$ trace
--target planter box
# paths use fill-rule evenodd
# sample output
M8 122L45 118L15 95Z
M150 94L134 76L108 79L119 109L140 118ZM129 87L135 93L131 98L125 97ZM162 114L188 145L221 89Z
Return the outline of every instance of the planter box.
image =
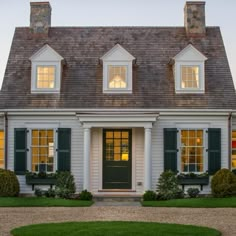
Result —
M178 178L178 183L183 186L182 187L184 190L184 186L187 185L200 185L201 187L201 191L203 187L203 185L208 185L209 183L209 177L207 176L205 177L199 177L191 178L193 177Z
M50 185L51 189L52 187L52 186L56 184L56 178L32 178L26 177L26 184L28 185L32 185L32 190L34 190L34 185Z

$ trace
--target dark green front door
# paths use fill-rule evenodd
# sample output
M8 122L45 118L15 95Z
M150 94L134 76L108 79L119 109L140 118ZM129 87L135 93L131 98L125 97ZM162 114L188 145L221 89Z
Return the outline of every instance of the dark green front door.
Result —
M131 158L132 154L131 150L132 142L132 131L127 129L117 129L115 130L107 129L103 131L103 189L131 189L132 164Z

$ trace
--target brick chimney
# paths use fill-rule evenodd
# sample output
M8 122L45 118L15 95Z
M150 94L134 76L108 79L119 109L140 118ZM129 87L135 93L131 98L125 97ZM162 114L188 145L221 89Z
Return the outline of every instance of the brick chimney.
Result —
M206 33L205 24L205 2L197 1L193 2L191 1L187 2L186 3L184 9L184 23L187 35L191 37L204 37Z
M34 34L45 35L45 36L48 35L49 28L51 25L51 6L49 2L31 2L30 4L31 8L30 21L30 28L32 33Z

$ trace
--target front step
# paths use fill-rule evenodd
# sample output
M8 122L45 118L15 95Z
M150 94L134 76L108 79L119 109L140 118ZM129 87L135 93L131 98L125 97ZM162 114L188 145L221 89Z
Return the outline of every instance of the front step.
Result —
M140 202L141 200L141 196L133 196L119 195L121 196L113 195L94 195L93 198L94 201L97 202Z

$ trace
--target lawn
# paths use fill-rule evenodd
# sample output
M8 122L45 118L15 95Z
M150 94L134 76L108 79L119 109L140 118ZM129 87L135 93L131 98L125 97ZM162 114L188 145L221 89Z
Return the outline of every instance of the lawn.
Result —
M204 227L200 227L187 225L167 224L156 223L138 222L71 222L69 223L57 223L47 224L31 225L18 228L11 231L13 236L42 236L40 235L49 236L65 236L78 236L82 235L91 236L115 236L117 235L122 236L133 235L137 236L141 235L156 236L184 236L188 235L195 236L219 236L222 234L217 230Z
M83 207L90 206L94 203L91 201L83 201L77 200L59 199L49 198L29 197L0 197L0 207L54 207L52 206L61 207Z
M236 207L236 197L226 198L216 198L204 197L206 198L202 198L182 199L178 199L163 201L146 201L142 202L142 205L146 207L181 207L200 208L217 208L232 207Z

